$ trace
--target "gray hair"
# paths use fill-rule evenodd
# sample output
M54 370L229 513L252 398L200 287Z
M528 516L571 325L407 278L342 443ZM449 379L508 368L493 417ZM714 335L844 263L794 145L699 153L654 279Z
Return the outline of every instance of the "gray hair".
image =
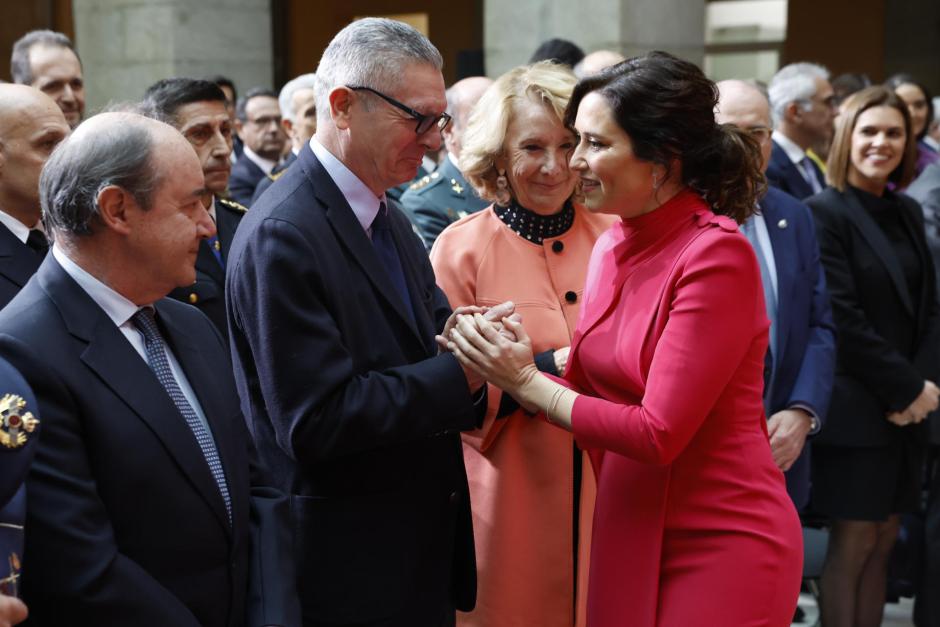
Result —
M159 176L152 164L153 134L145 125L131 121L133 116L127 113L130 123L114 124L107 128L72 136L60 143L43 167L39 184L44 224L54 235L86 236L91 234L95 223L99 219L98 194L107 186L116 185L128 192L142 208L149 209L152 194L159 184Z
M11 76L14 83L29 84L33 82L33 77L29 59L29 53L33 46L38 45L66 48L73 52L81 65L81 61L71 40L64 34L49 30L33 30L16 41L13 47L11 58Z
M297 113L293 108L292 98L297 91L304 89L311 89L316 90L316 74L312 73L307 73L299 76L287 82L282 88L279 93L278 100L282 118L293 122Z
M329 121L329 93L338 86L347 85L368 86L383 92L391 91L402 82L405 67L412 63L426 63L440 70L444 63L438 50L426 37L409 25L385 18L366 18L352 22L341 30L333 39L324 52L317 69L317 107L318 121Z
M797 102L803 110L808 110L811 106L810 100L815 94L817 90L815 79L829 80L830 75L827 69L819 64L804 62L788 64L778 71L773 77L768 87L768 94L774 126L778 126L782 120L787 106L792 102Z

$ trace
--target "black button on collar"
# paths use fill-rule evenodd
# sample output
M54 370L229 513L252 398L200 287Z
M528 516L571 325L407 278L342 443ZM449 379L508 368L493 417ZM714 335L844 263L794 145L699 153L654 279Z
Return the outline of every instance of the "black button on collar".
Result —
M561 240L557 240L552 243L552 248L553 252L557 253L561 253L564 248L564 244Z
M570 303L575 303L577 300L577 296L576 292L572 291L567 291L565 294L565 300Z

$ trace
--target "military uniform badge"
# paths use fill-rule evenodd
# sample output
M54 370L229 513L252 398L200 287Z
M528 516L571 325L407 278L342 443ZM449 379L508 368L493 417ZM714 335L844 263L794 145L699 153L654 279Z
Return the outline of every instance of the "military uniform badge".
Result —
M35 430L39 422L26 408L26 402L22 397L12 394L6 394L0 400L0 446L9 449L14 449L25 445L31 433Z

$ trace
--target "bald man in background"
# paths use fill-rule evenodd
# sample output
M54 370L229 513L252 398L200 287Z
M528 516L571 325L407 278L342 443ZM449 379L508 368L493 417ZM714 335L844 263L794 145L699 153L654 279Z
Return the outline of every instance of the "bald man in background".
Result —
M0 84L0 225L0 308L4 307L19 291L39 267L48 249L48 244L41 221L41 209L39 199L39 178L42 167L54 148L69 134L69 126L61 110L54 100L37 89L26 85Z
M578 79L598 73L602 70L617 64L625 60L624 56L617 52L609 50L598 50L587 55L574 67L574 72Z
M462 146L462 138L474 105L492 83L491 79L484 77L470 77L458 81L446 91L447 111L452 117L452 122L442 131L446 154L437 170L413 183L400 199L402 207L429 250L440 233L450 224L465 216L485 208L489 203L480 199L459 170L458 161Z

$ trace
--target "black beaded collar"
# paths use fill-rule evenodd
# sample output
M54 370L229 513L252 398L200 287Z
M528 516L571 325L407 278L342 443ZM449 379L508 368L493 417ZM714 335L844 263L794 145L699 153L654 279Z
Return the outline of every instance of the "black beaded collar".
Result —
M543 239L558 237L570 229L574 221L574 208L570 202L566 202L562 210L555 214L549 215L540 215L513 202L508 206L494 205L494 211L498 218L521 237L537 245L542 245Z

